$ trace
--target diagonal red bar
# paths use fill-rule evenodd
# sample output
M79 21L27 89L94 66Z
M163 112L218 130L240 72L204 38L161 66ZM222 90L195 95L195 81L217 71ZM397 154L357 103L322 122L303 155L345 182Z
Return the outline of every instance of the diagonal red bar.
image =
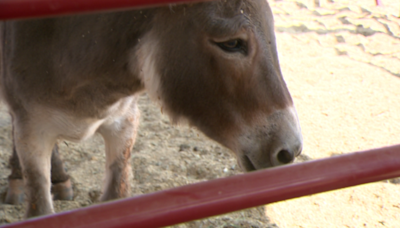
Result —
M56 16L80 13L95 12L119 10L136 8L165 5L172 3L197 2L200 0L0 0L0 20L15 19Z
M301 196L392 178L400 176L400 145L334 157L249 173L185 186L112 202L39 218L29 220L5 226L2 228L41 227L81 227L92 228L121 227L159 227L171 225L243 209Z

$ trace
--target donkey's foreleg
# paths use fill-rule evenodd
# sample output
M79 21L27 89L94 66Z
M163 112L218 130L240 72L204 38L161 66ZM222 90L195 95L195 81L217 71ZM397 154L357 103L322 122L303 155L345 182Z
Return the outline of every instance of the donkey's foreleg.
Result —
M58 148L57 143L52 150L51 161L51 180L52 184L51 191L53 195L53 200L72 200L73 196L73 191L72 186L69 175L67 175L64 169L62 161L58 152ZM13 152L10 158L9 162L11 169L11 173L8 178L8 188L5 200L5 203L15 205L24 203L24 195L25 197L23 179L21 165L15 148L15 144L13 141Z
M132 176L130 161L131 151L135 141L139 117L139 110L134 106L126 116L118 118L110 123L104 125L99 129L99 133L103 136L105 142L106 152L106 175L103 189L103 193L100 199L101 201L105 201L130 196L130 180Z
M51 159L52 149L55 143L55 139L53 139L44 131L33 130L34 128L28 124L21 121L14 121L14 136L15 146L21 166L27 200L27 207L26 216L30 217L54 213L50 191L51 185L50 173L51 169Z
M5 201L5 203L14 205L21 204L24 202L24 198L25 194L24 191L24 187L22 171L19 159L15 148L14 129L14 125L12 124L12 137L13 149L12 154L9 160L9 164L11 169L11 173L8 178L8 187L6 196ZM11 114L12 122L13 124L14 119L12 115Z
M5 201L5 203L14 205L21 204L24 202L24 185L23 180L22 171L16 150L14 140L13 143L13 151L9 161L9 164L11 168L11 173L8 178L8 187L6 196Z
M56 144L53 149L52 151L51 160L51 184L52 182L51 192L53 195L53 199L56 200L72 200L73 198L73 193L72 184L69 176L65 171L61 158L58 151L58 145Z

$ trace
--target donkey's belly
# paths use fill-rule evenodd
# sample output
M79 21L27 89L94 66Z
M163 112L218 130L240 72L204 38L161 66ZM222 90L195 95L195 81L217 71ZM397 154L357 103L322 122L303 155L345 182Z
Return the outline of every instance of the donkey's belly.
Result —
M72 113L67 111L59 110L41 106L36 108L35 122L38 123L37 126L43 132L47 132L57 139L62 139L75 142L79 142L87 139L93 135L102 125L118 124L120 118L124 118L127 113L132 111L132 106L136 103L137 97L135 96L131 96L120 100L111 106L104 109L105 117L101 119L97 118L87 118L76 116Z

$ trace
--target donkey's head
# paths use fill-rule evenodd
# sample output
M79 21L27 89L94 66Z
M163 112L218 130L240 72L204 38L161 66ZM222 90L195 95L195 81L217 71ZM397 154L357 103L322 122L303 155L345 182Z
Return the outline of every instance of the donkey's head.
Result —
M185 120L198 128L208 136L234 151L242 167L248 171L291 163L302 150L302 137L296 111L280 70L274 33L273 19L271 10L265 0L223 0L203 3L173 6L166 8L161 8L153 19L152 27L142 40L137 53L143 82L152 99L159 101L162 107L174 121Z

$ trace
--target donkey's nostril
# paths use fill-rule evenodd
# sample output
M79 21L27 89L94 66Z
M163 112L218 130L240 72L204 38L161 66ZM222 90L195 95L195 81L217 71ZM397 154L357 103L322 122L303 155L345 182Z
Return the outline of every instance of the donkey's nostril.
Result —
M294 158L294 157L293 153L290 152L286 150L282 150L278 153L277 157L278 161L282 164L288 164L292 162L293 162Z

